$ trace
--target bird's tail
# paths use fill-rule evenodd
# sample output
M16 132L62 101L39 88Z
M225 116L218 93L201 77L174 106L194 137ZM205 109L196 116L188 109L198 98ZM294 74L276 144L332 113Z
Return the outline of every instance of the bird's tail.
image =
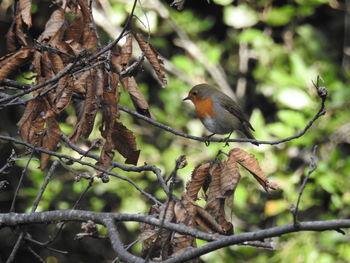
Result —
M243 127L244 127L243 130L244 135L249 139L251 139L256 140L254 136L253 137L252 132L250 128L249 126L248 128L248 126L244 124ZM253 142L252 142L254 145L259 146L259 143Z

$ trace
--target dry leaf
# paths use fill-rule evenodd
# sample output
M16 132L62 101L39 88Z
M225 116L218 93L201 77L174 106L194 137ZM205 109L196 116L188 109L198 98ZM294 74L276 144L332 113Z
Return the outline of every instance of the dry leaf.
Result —
M64 25L65 21L65 15L63 9L59 8L58 8L51 14L50 18L46 24L45 27L45 29L39 37L38 40L38 42L42 43L42 42L50 40L57 32L59 32Z
M220 208L223 198L223 196L221 192L221 175L224 164L222 163L215 163L209 168L209 173L211 177L211 181L209 186L207 204L206 202L205 210L215 217L219 214Z
M11 53L0 58L0 82L4 80L11 72L20 67L26 62L30 59L31 59L34 53L34 48L30 48L24 47L26 48L22 48L17 51L13 53Z
M210 163L199 164L192 172L191 180L187 183L186 188L186 194L193 200L197 200L198 198L198 193L200 189L203 185L206 179L209 175L209 173Z
M19 7L20 11L19 11L23 21L27 26L29 29L32 25L31 12L32 3L32 0L20 0L19 3Z
M60 141L61 133L59 126L56 120L55 121L54 117L46 119L46 123L47 127L43 138L42 147L46 150L52 151L56 149L58 142ZM45 169L49 161L50 157L50 155L43 153L41 153L40 165L40 169L43 170Z
M44 128L44 120L41 116L46 110L45 104L41 98L37 98L39 99L32 100L27 103L25 110L20 120L17 124L22 139L37 146L40 146Z
M141 49L145 54L146 57L152 66L158 78L158 79L163 87L167 85L167 83L164 70L163 62L158 53L153 47L151 44L143 40L141 34L135 33L134 36L139 45Z
M223 167L221 172L220 183L220 191L222 195L222 196L226 197L228 196L232 196L234 193L241 177L239 171L236 161L236 159L234 156L230 155L228 159L226 161Z
M144 96L139 89L135 80L134 77L125 77L127 78L123 78L122 84L123 84L124 89L128 92L137 111L139 113L150 118L152 118L149 108L148 102L147 101Z
M122 46L121 50L121 54L120 63L122 67L122 70L125 70L129 64L132 54L132 35L130 34L128 35L127 35L125 44Z
M159 228L152 225L146 224L141 224L141 234L138 242L142 242L142 256L145 257L149 252L150 247L153 245L152 243L157 237L159 232ZM168 248L170 244L169 239L171 233L172 232L166 229L163 229L160 238L156 244L154 244L153 254L152 253L151 258L159 255L160 254L166 258L168 252ZM166 207L166 202L161 206L151 207L151 208L148 214L156 217L161 220L164 215ZM170 201L166 211L166 214L164 220L166 222L171 222L174 217L174 207L175 203L174 201Z
M176 202L174 209L176 219L176 223L181 223L187 225L185 226L194 227L195 225L195 220L194 220L196 213L197 209L196 208L191 201L184 199L180 201ZM173 253L169 257L174 257L183 253L187 249L192 247L196 247L195 238L191 236L178 233L175 233L173 238L171 242ZM197 262L197 259L195 259L187 262Z
M74 131L70 136L71 142L76 143L81 135L86 138L90 135L94 124L95 117L100 103L100 99L96 93L96 69L90 70L90 74L86 75L85 82L86 91L86 95L82 111L79 117L79 121L76 126Z
M233 148L235 149L230 150L229 155L234 157L239 164L241 165L251 173L264 189L268 192L269 188L276 190L278 189L277 185L269 182L267 177L266 177L261 169L259 164L256 158L251 154L249 154L241 149L237 148Z
M130 164L137 165L138 160L140 152L140 150L137 150L136 141L135 137L132 132L128 129L122 124L118 122L115 122L112 128L112 132L111 136L114 147L126 160L125 163Z
M77 0L81 9L83 17L83 26L82 31L83 29L81 43L85 49L90 50L95 49L97 46L97 38L96 29L94 25L92 15L90 11L89 4L87 0Z

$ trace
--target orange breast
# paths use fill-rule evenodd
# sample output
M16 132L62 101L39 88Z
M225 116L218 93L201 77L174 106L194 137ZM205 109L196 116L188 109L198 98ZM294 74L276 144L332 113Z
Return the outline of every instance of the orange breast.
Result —
M209 98L205 98L207 99L197 99L193 100L194 106L195 104L195 109L197 114L201 119L205 117L213 117L216 115L214 111L213 110L213 101Z

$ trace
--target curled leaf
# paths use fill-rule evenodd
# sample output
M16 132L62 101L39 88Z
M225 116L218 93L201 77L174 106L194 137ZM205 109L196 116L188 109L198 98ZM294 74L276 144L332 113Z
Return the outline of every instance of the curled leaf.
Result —
M13 53L11 53L0 58L0 82L4 80L10 73L21 66L30 59L31 59L34 53L34 48L32 48L24 47Z
M59 126L56 120L55 121L54 117L46 119L46 123L47 129L46 127L44 138L43 136L42 148L43 148L50 151L54 150L57 146L58 142L60 141L61 133ZM43 153L41 153L40 165L40 169L43 170L45 169L49 161L50 157L50 155Z
M237 148L233 148L229 153L230 157L232 155L239 164L249 171L265 190L266 192L270 188L274 190L277 190L277 185L275 184L270 183L268 179L264 174L256 158L251 154L249 154L241 149Z
M142 35L138 33L135 33L134 36L139 45L141 49L145 54L146 57L152 66L157 76L159 81L163 87L167 85L167 83L164 70L163 61L159 56L158 52L155 50L151 44L143 40Z
M199 164L192 172L191 180L187 183L186 188L186 194L193 200L197 200L198 198L198 193L200 189L203 185L209 174L210 163Z
M32 0L20 0L19 3L20 14L23 21L27 26L29 29L32 25L31 10L32 4Z
M149 109L149 105L143 94L141 92L134 78L135 77L126 77L128 78L123 78L122 84L123 84L124 89L128 92L137 111L137 112L150 118L152 117ZM128 81L123 81L126 80Z

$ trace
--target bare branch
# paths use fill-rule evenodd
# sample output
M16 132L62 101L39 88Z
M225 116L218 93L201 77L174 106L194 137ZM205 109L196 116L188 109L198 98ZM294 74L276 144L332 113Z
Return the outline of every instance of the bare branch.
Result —
M193 248L188 250L179 256L162 261L164 263L175 263L184 262L193 258L197 257L226 246L235 245L239 245L244 242L249 241L260 241L268 238L275 237L290 233L304 231L316 231L337 230L341 228L350 228L350 219L338 219L336 220L329 220L301 222L297 228L294 224L279 226L257 231L237 234L228 236L224 236L216 234L210 234L179 224L164 222L163 227L170 230L185 234L194 236L198 238L212 242L197 248ZM137 214L111 213L95 212L79 210L63 210L61 211L53 211L33 213L14 213L0 214L0 227L9 226L14 226L28 224L50 223L66 221L86 221L91 220L99 224L106 225L110 231L112 228L112 233L109 234L115 242L119 237L115 235L115 231L112 225L114 221L118 222L127 221L143 222L149 224L159 226L161 225L161 220L149 215ZM127 260L127 262L140 262L138 261L132 261ZM137 257L133 256L134 259L137 260ZM131 254L127 252L127 255Z
M292 207L293 221L295 227L298 227L299 224L298 219L298 213L300 201L307 182L309 179L311 175L317 168L317 159L316 155L317 145L315 145L312 149L312 154L308 172L303 181L301 186L300 187L298 198L295 207Z
M150 194L141 189L134 181L130 179L117 174L102 168L99 166L86 162L80 160L67 155L58 153L51 151L46 150L42 148L36 147L28 143L11 137L5 136L0 136L0 140L10 141L11 142L29 147L30 148L37 152L40 152L48 154L52 156L58 157L60 159L64 159L81 164L82 165L88 166L93 168L104 173L120 179L126 181L135 187L139 192L145 196L150 200L157 204L161 204L161 202L159 201L154 197Z

